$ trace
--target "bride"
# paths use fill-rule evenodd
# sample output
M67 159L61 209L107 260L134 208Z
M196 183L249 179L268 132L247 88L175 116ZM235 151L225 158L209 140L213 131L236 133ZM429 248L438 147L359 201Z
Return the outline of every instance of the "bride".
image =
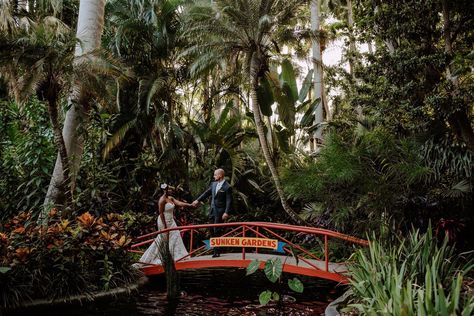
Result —
M139 260L139 263L144 264L161 264L160 251L161 242L164 242L167 234L169 238L169 249L172 256L175 261L180 259L188 255L188 252L185 247L179 230L173 230L166 233L158 234L155 239ZM174 219L174 212L175 206L182 207L192 207L194 205L180 201L169 195L171 187L166 184L163 184L159 187L162 189L163 193L158 202L159 214L157 222L158 226L158 230L162 230L177 227L177 225Z

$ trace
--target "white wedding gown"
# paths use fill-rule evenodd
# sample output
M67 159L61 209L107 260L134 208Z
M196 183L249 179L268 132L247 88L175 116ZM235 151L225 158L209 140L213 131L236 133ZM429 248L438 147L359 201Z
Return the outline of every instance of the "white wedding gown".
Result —
M174 230L169 232L169 248L173 258L175 261L180 259L188 255L188 252L185 247L179 230ZM158 235L149 247L142 256L138 263L161 264L161 257L159 252L159 248L164 239L166 233ZM173 217L175 205L172 203L165 203L164 216L166 223L166 228L171 228L178 227ZM165 229L164 223L163 225L162 221L161 216L158 216L158 220L157 222L159 231Z

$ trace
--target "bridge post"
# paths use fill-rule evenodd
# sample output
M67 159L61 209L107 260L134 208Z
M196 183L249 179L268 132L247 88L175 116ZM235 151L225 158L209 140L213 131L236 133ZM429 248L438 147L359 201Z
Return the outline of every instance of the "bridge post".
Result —
M189 250L190 248L189 252L190 254L193 250L193 235L194 231L195 230L191 229L190 236L190 245Z
M324 243L325 251L324 249L325 253L325 268L327 272L328 270L329 260L328 256L329 258L328 249L328 236L326 235L324 235Z
M242 247L242 259L245 260L245 247ZM245 228L247 227L243 226L242 227L242 237L245 237L245 231L246 229Z
M256 233L257 231L256 237L260 237L258 236L259 232L259 228L257 225L256 229ZM255 251L255 253L258 254L258 249L256 246Z

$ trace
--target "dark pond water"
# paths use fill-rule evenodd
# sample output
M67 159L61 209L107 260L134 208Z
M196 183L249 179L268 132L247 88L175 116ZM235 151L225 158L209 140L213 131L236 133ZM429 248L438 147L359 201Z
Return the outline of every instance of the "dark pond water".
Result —
M297 276L304 284L305 289L301 295L290 291L287 284L288 278L292 278L296 275L284 274L280 283L274 284L267 280L262 271L258 271L253 275L245 277L245 269L210 269L195 271L180 271L180 286L182 293L182 297L174 302L166 300L165 279L161 277L153 278L135 294L130 297L85 304L85 306L64 307L31 311L23 315L52 315L91 316L108 315L112 316L175 315L321 315L327 305L344 292L344 287L332 282L317 279ZM259 306L258 295L266 289L277 291L284 300L280 304L272 303L264 307Z

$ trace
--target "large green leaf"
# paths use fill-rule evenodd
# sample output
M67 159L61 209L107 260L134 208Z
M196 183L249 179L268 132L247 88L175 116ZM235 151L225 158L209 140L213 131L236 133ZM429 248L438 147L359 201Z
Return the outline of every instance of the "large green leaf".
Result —
M314 112L317 106L320 106L320 98L318 98L311 103L301 119L300 124L301 127L307 127L312 125L314 121Z
M288 281L288 285L290 288L292 290L298 293L302 293L304 289L304 285L303 284L299 279L295 277L296 278L290 279Z
M289 88L288 93L288 95L293 103L295 103L298 99L298 93L297 89L296 78L292 63L288 59L284 59L281 65L282 69L281 74L282 85L287 84Z
M2 266L1 268L0 266L0 273L3 274L4 274L11 270L11 268L6 266Z
M283 266L281 260L278 258L274 258L276 259L271 259L267 260L265 266L264 270L265 274L269 280L274 284L281 275Z
M274 99L272 90L270 84L265 76L260 80L260 84L258 88L257 89L257 98L262 114L266 116L270 116L272 115L272 111L271 106L274 102Z
M293 131L294 127L296 109L295 111L295 102L292 101L290 94L291 94L289 85L285 81L281 89L281 94L275 96L277 102L277 106L278 112L280 119L285 127L291 131Z
M228 114L230 110L234 105L232 100L231 100L229 101L228 101L220 115L216 123L216 127L217 125L218 127L223 125L228 116Z
M294 100L292 96L291 87L289 83L285 81L281 83L278 77L278 74L274 71L269 71L266 76L270 85L272 89L274 98L277 103L277 107L280 120L282 121L285 127L291 131L294 129L295 113L296 113L295 106L296 102Z
M260 262L256 259L255 259L251 261L247 267L246 271L246 275L248 275L252 274L256 271L257 271L260 265Z
M307 109L308 105L313 101L311 100L307 100L299 104L296 108L296 112L298 113L302 111L303 110Z
M313 73L313 69L311 69L308 73L304 80L301 88L299 94L299 98L298 98L300 102L303 102L306 98L310 89L311 89L312 83Z
M264 291L259 295L259 301L262 306L266 305L271 299L272 295L272 291L268 290Z
M272 300L274 301L278 301L280 300L280 296L279 293L275 292L273 292L272 296Z
M290 153L291 152L289 143L289 139L291 135L291 133L285 128L280 127L282 126L276 125L275 126L275 133L279 146L279 147L282 151L286 153Z

